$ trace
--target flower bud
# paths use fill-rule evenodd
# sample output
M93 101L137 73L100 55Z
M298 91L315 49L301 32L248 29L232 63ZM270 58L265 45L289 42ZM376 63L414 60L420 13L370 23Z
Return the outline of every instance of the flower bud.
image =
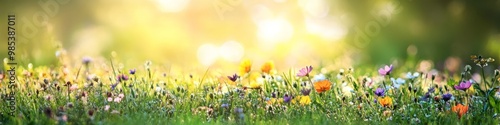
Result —
M471 71L471 67L472 68L470 65L466 65L465 68L465 72Z
M494 76L497 77L500 75L500 70L496 69L494 72Z

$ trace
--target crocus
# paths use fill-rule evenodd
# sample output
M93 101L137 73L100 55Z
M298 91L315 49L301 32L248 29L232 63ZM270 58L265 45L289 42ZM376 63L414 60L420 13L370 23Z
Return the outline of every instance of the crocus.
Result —
M378 71L380 75L389 75L393 68L393 65L387 66L387 65L384 67L379 69Z
M320 93L330 90L331 86L331 84L329 80L321 80L323 81L316 82L314 85L315 90L319 93Z
M285 94L283 98L283 99L285 103L289 103L291 101L292 97L287 94Z
M443 94L442 97L445 102L451 99L452 95L453 94L447 93L445 94Z
M235 74L231 76L227 76L231 81L235 82L239 77L237 74Z
M468 106L465 106L461 104L457 104L457 105L452 107L452 111L456 113L457 113L457 114L459 117L460 119L468 110Z
M306 76L308 77L310 72L312 71L313 67L311 66L306 66L306 67L299 70L299 73L297 73L297 76L301 77Z
M374 92L376 95L381 97L385 95L385 90L381 88L377 88L375 92Z
M459 85L455 85L455 87L454 85L455 89L459 90L463 90L464 91L471 87L472 83L469 81L461 81L463 82L459 83Z

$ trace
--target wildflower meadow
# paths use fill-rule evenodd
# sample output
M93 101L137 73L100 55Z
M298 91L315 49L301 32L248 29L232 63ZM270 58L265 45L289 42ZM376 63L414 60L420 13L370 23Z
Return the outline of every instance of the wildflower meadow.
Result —
M413 66L390 65L361 69L351 67L335 70L325 70L321 66L311 65L296 69L277 71L271 61L258 66L250 60L243 60L237 69L233 69L234 74L226 74L218 77L205 75L199 76L190 75L170 76L149 60L139 67L117 67L113 60L102 62L95 61L85 56L81 61L75 61L75 67L68 66L68 62L61 62L62 65L49 67L28 65L18 67L17 73L20 74L14 84L9 84L8 74L3 73L1 91L3 100L0 107L2 124L201 124L331 124L335 123L348 124L493 124L499 124L498 113L500 109L499 70L495 69L492 74L486 74L485 68L495 59L472 55L471 62L455 74L447 74L439 71L426 73L413 71ZM473 79L475 71L480 72L479 79ZM9 69L7 58L3 65Z
M385 124L408 125L418 124L427 125L500 125L500 0L257 0L0 0L0 87L0 125L196 125L200 124L237 125L369 125Z

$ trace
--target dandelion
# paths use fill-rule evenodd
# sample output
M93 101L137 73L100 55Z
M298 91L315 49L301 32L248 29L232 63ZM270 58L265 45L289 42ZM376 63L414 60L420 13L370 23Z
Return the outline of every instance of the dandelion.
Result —
M393 65L387 66L386 64L385 67L379 69L378 71L380 75L389 75L393 68Z
M261 68L261 71L264 73L270 74L274 74L275 70L274 72L275 65L274 67L274 63L273 61L269 61L265 63L264 64Z
M315 90L319 93L320 93L330 90L331 86L331 84L329 80L321 80L323 81L316 82L314 85Z
M236 81L239 77L236 73L235 74L231 76L227 76L231 81L236 82Z
M298 78L299 77L304 77L304 76L308 77L310 72L312 71L313 67L311 66L306 66L306 67L299 70L299 73L297 73Z
M248 73L252 70L251 69L252 64L250 60L246 59L247 60L244 60L241 62L239 67L240 75L243 75Z
M375 92L374 91L375 95L376 95L380 97L384 96L385 94L385 90L382 88L377 88Z
M452 107L452 111L456 113L457 113L458 117L459 115L459 120L468 110L468 106L465 106L461 104L457 104L457 105Z
M387 96L383 98L381 97L379 97L378 102L384 107L388 107L392 105L392 98L391 98Z
M464 91L471 87L472 83L469 81L461 81L463 82L459 83L459 85L455 85L454 87L456 90L460 90Z

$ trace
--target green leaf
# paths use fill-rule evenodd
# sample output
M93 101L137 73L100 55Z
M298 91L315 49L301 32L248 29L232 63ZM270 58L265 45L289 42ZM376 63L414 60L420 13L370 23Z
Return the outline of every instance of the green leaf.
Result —
M486 92L480 89L480 88L479 84L474 84L474 89L479 92L480 92L481 95L479 96L483 96L486 95Z
M495 107L496 109L496 101L494 97L493 96L489 96L489 103L491 107Z

